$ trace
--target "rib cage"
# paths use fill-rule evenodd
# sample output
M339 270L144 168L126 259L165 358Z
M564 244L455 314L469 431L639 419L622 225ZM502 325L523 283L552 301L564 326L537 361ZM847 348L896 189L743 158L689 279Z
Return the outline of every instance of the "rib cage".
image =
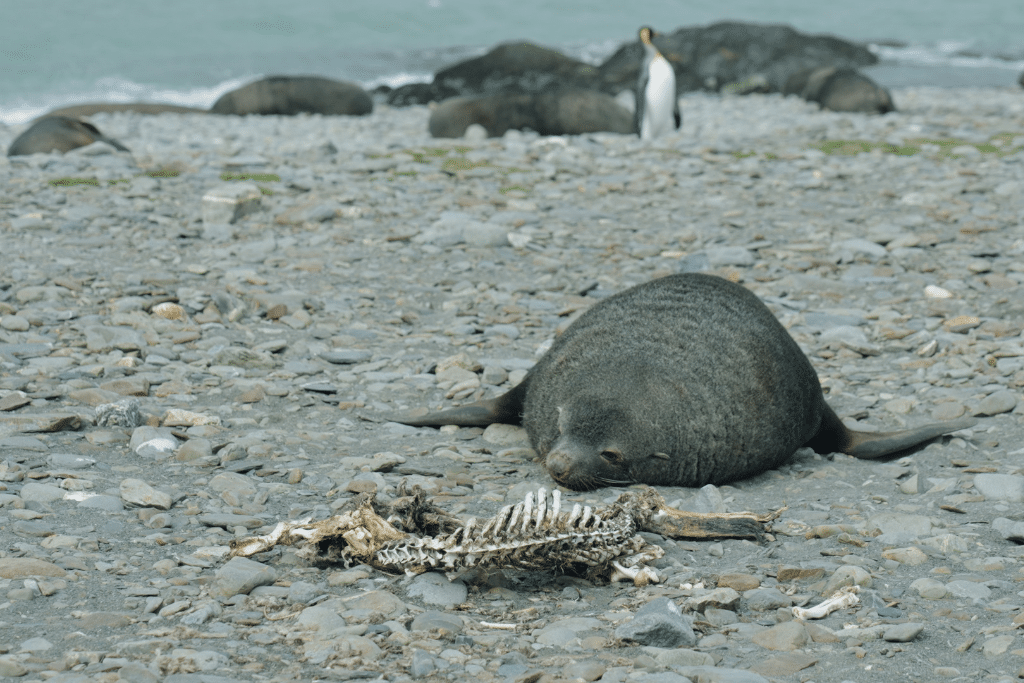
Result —
M577 504L568 512L562 512L559 490L551 492L549 503L547 490L540 488L535 496L529 492L524 501L514 506L507 506L481 525L472 517L452 533L437 537L414 537L385 543L374 555L374 565L389 571L405 571L412 567L419 569L437 568L450 571L475 567L501 567L521 569L538 569L582 564L591 567L605 564L613 559L638 552L648 544L635 534L638 530L633 515L626 513L621 500L609 509L611 514L605 519L590 507Z
M270 534L232 541L232 555L249 556L279 544L305 543L299 554L314 562L339 563L348 566L363 563L391 573L420 573L434 568L450 571L490 567L525 569L605 568L617 558L624 567L663 556L662 548L649 545L637 533L665 503L653 489L625 492L613 505L597 510L576 503L567 513L561 510L561 492L542 489L526 495L524 502L503 507L495 516L481 523L472 518L444 534L424 535L415 527L417 519L440 517L418 491L412 505L407 503L401 514L385 519L374 510L372 495L360 499L355 509L316 523L308 520L280 523ZM400 530L396 526L406 527L412 534Z

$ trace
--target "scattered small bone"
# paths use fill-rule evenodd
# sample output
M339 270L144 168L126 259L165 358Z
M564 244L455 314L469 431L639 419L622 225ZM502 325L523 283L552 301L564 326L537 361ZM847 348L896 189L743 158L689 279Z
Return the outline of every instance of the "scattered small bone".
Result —
M931 357L936 353L938 346L938 341L933 339L919 348L916 352L916 354L922 357Z
M484 627L497 629L508 630L516 631L517 625L515 624L509 624L495 623L480 621L479 625Z
M180 409L169 409L162 420L163 426L188 426L211 425L221 425L220 417L212 417L193 412Z
M796 618L805 620L810 619L820 619L837 610L853 606L859 603L859 599L856 594L860 589L858 585L842 587L828 599L811 608L792 607L792 613Z
M938 286L932 285L925 286L924 292L926 297L931 298L951 298L954 296L950 291Z
M156 305L152 309L153 314L166 319L172 320L187 321L187 315L185 309L180 305L168 302L164 302Z

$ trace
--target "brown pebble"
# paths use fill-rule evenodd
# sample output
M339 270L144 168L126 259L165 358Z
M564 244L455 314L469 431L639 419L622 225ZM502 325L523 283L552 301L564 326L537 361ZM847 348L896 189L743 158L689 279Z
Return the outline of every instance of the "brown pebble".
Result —
M268 309L266 313L266 318L272 320L277 320L285 316L288 312L287 305L279 303Z
M348 410L356 408L361 408L365 406L363 401L355 400L357 401L342 401L338 403L338 408L342 410Z
M11 411L21 407L30 403L32 399L22 392L18 391L10 394L0 399L0 411Z
M288 471L288 483L293 485L301 482L303 478L303 470L299 468L293 468Z
M809 580L816 580L824 577L824 569L820 568L804 568L787 566L789 567L780 567L777 574L777 580L781 582L785 582Z
M377 490L377 485L374 481L360 480L355 480L347 483L345 489L350 492L355 493L375 493Z
M724 587L731 588L737 591L743 591L757 589L760 585L760 581L758 577L747 574L734 573L721 575L717 583L718 587Z
M263 387L259 385L257 385L239 395L238 400L241 403L249 404L250 403L256 403L260 401L265 397L265 393Z

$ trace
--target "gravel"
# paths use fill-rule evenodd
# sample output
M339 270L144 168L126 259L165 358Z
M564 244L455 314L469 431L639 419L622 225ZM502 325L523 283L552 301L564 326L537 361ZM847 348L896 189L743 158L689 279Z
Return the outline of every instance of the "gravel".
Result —
M66 154L0 159L0 539L0 678L57 683L361 680L602 681L1014 680L1022 665L1024 517L1020 510L1024 360L1024 98L1019 90L896 89L899 112L879 117L823 112L795 98L685 96L683 131L648 143L612 133L552 139L515 131L497 139L431 140L426 134L428 107L386 108L362 118L101 114L92 121L134 151L120 154L100 143ZM787 505L767 544L652 539L667 551L655 564L664 582L651 586L603 585L554 573L476 572L450 585L443 576L391 577L365 567L310 568L289 547L227 561L228 543L288 519L324 517L361 492L391 498L402 484L419 485L452 514L482 518L551 481L518 427L416 429L383 421L386 412L472 401L510 389L571 317L601 298L651 278L680 271L709 271L741 282L765 300L813 360L833 408L859 430L891 430L964 415L979 415L979 425L882 463L799 451L785 467L727 486L659 491L683 509L766 512ZM815 606L840 586L859 586L860 603L809 623L793 620L792 606ZM610 503L616 490L564 494L570 502ZM24 127L0 128L4 148Z

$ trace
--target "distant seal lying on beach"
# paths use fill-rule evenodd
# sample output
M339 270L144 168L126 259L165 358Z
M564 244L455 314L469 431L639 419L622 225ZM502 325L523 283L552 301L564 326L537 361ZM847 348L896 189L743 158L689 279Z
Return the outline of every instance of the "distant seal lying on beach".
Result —
M788 79L783 89L783 94L796 94L811 102L817 102L823 110L885 114L896 109L889 91L855 69L844 67L821 67L798 71Z
M866 433L849 430L825 401L815 370L793 339L762 302L744 287L710 275L680 274L639 285L601 301L575 321L514 389L496 398L445 411L392 417L396 421L416 426L522 424L552 477L560 484L576 490L635 483L695 487L746 478L785 463L799 447L808 446L820 453L844 452L858 458L873 459L910 448L926 440L975 424L970 418L890 433Z
M365 115L372 112L373 104L369 95L357 84L314 76L271 76L251 83L222 95L210 109L210 113L229 115L295 115L301 113L328 115Z
M62 116L76 118L86 116L92 116L99 113L114 113L127 112L150 115L156 115L164 113L206 113L205 109L165 104L137 102L133 103L86 103L59 108L49 112L46 116Z
M100 140L122 151L131 151L118 141L102 134L94 125L77 119L61 116L49 116L39 119L12 142L7 152L8 156L25 155L55 151L64 153Z
M489 137L500 137L509 129L531 129L543 135L574 135L603 131L627 134L632 132L631 114L609 95L596 91L573 88L553 88L539 93L512 92L476 97L459 97L445 100L432 112L428 124L430 135L439 138L462 137L470 124L479 124L486 129Z

